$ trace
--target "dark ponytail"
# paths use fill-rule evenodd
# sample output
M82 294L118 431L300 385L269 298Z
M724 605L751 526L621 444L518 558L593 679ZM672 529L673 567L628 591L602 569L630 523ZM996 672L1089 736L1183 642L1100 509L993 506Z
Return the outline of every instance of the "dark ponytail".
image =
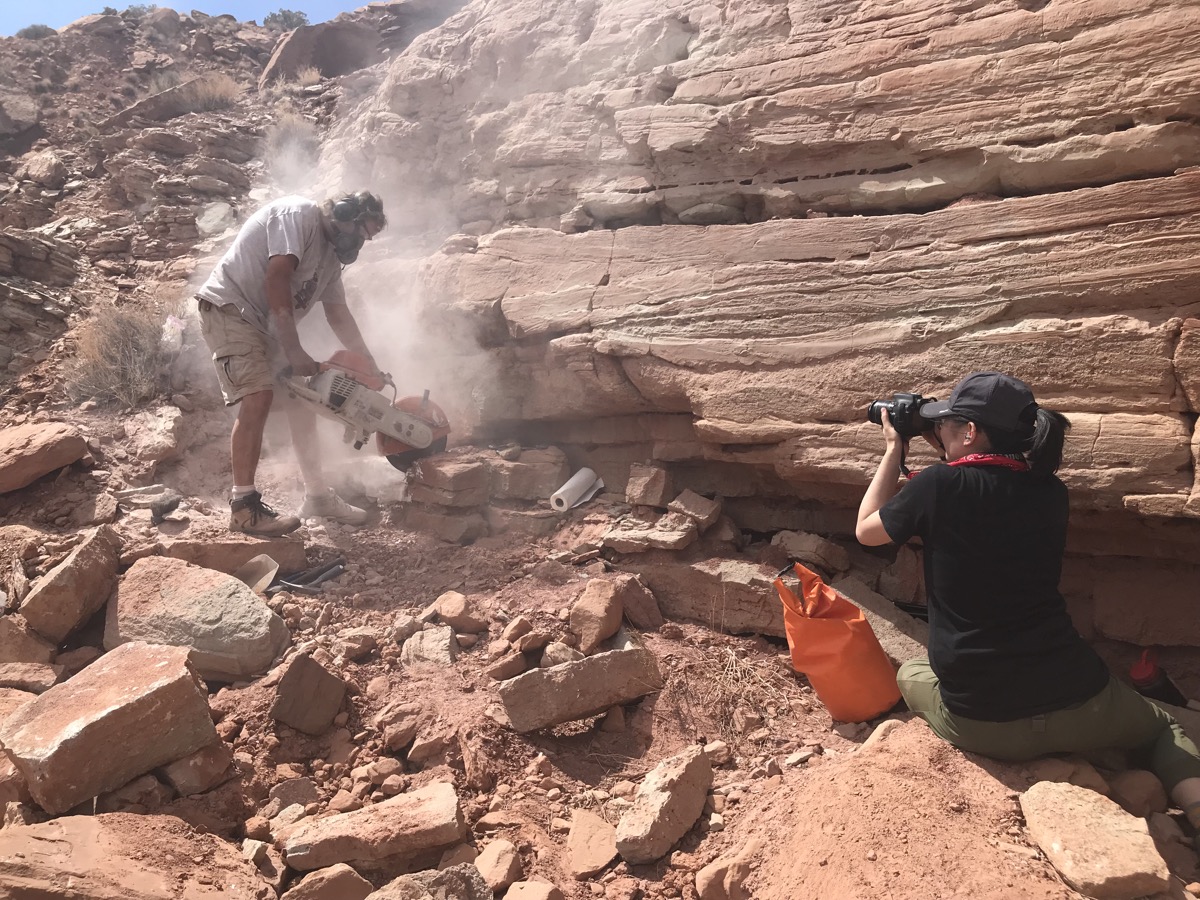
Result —
M987 436L992 452L1024 456L1029 465L1031 474L1041 476L1053 475L1061 465L1066 433L1071 427L1068 419L1060 413L1037 406L1034 430L1031 436L979 426Z
M1061 413L1039 407L1037 411L1034 434L1025 453L1032 473L1036 475L1047 476L1054 474L1061 465L1066 433L1071 427L1069 420Z

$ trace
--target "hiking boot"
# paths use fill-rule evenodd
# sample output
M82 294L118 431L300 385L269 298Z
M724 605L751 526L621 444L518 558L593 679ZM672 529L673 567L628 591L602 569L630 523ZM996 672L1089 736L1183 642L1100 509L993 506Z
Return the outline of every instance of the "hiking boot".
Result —
M315 496L307 496L299 512L301 518L308 518L313 517L331 519L340 523L350 525L364 525L368 518L368 514L366 510L354 506L341 499L332 488Z
M231 512L229 530L261 537L275 537L288 534L300 527L301 521L295 516L281 516L263 502L261 494L256 491L244 497L230 501Z

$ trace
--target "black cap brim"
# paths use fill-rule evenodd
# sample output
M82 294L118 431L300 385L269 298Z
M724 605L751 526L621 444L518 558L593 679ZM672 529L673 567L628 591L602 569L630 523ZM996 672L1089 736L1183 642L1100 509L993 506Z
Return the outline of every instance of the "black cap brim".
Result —
M952 415L954 415L949 408L951 402L947 401L934 401L920 406L920 414L923 418L930 419L936 419Z

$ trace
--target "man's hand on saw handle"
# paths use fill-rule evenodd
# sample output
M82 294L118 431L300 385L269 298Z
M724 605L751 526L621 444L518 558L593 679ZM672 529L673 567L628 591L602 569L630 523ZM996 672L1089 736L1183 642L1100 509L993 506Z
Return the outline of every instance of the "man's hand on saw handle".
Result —
M307 353L302 347L297 346L293 351L287 353L291 376L305 377L317 374L320 366Z

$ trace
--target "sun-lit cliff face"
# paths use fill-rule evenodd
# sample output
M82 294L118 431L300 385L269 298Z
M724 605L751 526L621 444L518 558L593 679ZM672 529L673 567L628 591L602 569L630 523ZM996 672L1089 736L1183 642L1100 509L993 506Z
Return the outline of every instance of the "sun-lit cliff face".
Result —
M630 462L655 457L742 505L744 523L768 529L816 516L843 528L882 443L862 414L869 401L900 389L940 394L971 369L1000 368L1031 381L1043 402L1074 418L1066 479L1075 489L1081 549L1115 549L1087 535L1130 531L1121 551L1193 562L1191 518L1200 508L1193 484L1193 425L1200 398L1200 357L1190 317L1199 299L1198 137L1200 13L1192 4L922 0L903 2L525 2L471 3L394 60L380 89L342 122L325 156L342 176L372 179L397 211L392 242L423 262L357 273L361 283L404 279L426 313L420 340L424 370L473 410L481 433L510 432L568 443L618 485ZM435 334L455 336L443 354Z

